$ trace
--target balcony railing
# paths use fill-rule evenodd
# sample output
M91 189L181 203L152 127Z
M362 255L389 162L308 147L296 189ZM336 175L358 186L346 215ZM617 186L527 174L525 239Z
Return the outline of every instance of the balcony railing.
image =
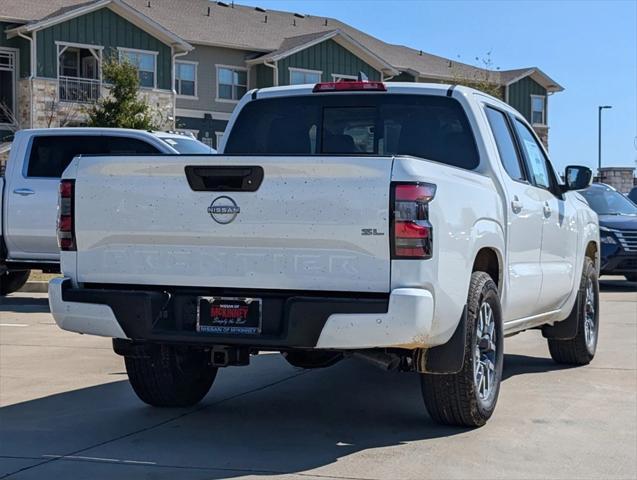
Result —
M60 76L58 77L59 87L59 95L60 101L83 103L94 103L100 98L101 92L101 82L97 79L89 79L76 77Z

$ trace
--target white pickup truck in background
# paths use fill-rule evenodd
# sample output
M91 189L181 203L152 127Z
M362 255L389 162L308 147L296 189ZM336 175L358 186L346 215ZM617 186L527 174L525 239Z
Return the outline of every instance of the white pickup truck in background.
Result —
M20 130L16 133L5 171L5 177L0 179L0 197L2 201L0 212L0 296L18 290L27 280L30 269L41 269L48 272L59 272L59 248L57 244L56 227L59 177L75 155L96 154L214 154L214 150L193 138L180 134L164 132L150 132L126 129L65 128Z
M481 426L489 419L496 405L503 368L503 337L529 329L541 329L556 362L582 365L591 361L596 349L599 313L598 291L599 233L597 218L576 190L589 185L592 171L584 167L567 167L565 184L559 180L541 143L521 115L503 102L472 89L441 85L369 82L344 82L254 90L242 98L230 122L218 156L79 157L65 170L61 184L59 231L63 277L49 282L50 310L61 329L114 338L114 351L124 356L131 385L142 400L154 406L190 406L205 397L220 366L249 364L250 355L265 350L280 351L293 366L321 368L352 354L390 369L419 372L424 402L433 419L445 424Z

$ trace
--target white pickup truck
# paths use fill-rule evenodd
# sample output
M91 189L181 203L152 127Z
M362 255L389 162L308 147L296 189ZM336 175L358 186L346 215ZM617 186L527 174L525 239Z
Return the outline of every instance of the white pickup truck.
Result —
M424 402L432 418L445 424L481 426L489 419L496 405L503 367L503 337L529 329L541 329L557 363L587 364L595 354L599 316L598 285L599 231L597 217L575 190L590 184L591 171L584 167L567 167L565 184L556 176L544 149L525 120L505 103L470 88L439 85L368 82L344 82L253 90L242 99L230 121L219 156L79 157L65 170L61 184L59 228L63 277L49 283L50 310L62 329L114 338L114 350L124 358L131 385L141 400L156 406L190 406L205 397L220 366L249 364L250 355L263 351L280 351L291 364L305 368L328 366L346 356L362 357L386 368L420 373Z
M66 167L77 154L142 154L215 153L212 149L193 138L181 134L166 132L149 132L129 129L87 128L24 129L16 133L5 171L5 177L0 179L0 197L2 201L0 211L0 295L5 295L19 289L27 280L30 269L42 269L48 272L59 272L59 251L56 234L57 205L60 176Z

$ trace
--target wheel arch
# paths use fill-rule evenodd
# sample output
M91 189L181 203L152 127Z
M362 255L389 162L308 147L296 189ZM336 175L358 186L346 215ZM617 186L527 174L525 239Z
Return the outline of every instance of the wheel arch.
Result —
M589 240L585 248L585 256L591 259L596 267L599 265L599 251L597 243L593 240Z
M475 255L471 273L478 271L481 271L489 274L498 287L501 292L503 273L502 268L501 253L495 247L482 247Z
M473 229L473 244L471 262L471 269L470 273L477 271L483 271L491 276L498 287L499 292L501 296L504 289L505 281L505 260L504 253L505 249L504 232L502 226L494 220L482 218L475 223Z

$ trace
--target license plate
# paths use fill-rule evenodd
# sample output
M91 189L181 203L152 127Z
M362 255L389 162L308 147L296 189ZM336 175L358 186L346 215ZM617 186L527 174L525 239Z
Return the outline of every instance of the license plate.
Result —
M196 330L199 332L225 334L260 334L262 318L261 299L253 298L221 297L198 297L197 320Z

